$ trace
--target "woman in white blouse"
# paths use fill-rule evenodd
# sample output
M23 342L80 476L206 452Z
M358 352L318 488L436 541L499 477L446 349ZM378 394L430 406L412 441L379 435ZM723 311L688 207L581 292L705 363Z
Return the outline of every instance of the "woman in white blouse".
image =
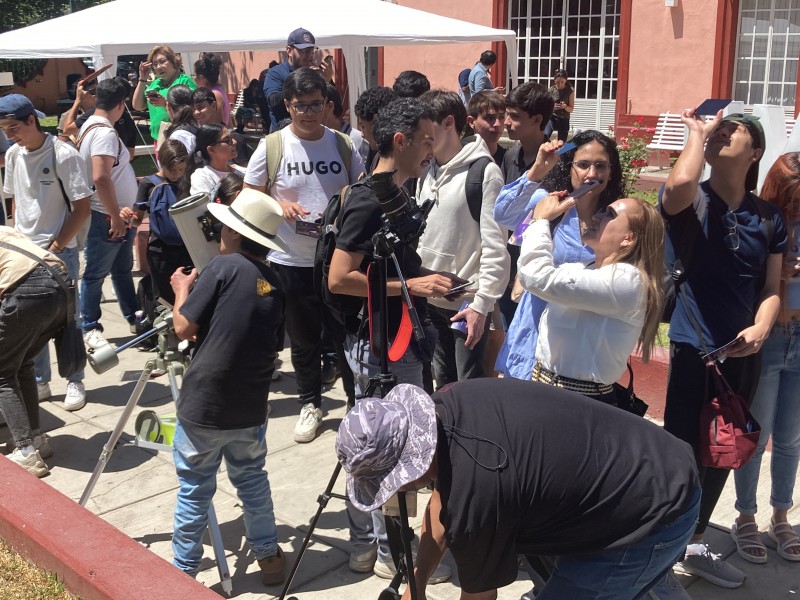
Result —
M628 356L638 345L644 361L648 360L658 328L663 302L662 291L664 224L655 208L636 198L619 199L599 211L581 233L584 244L594 251L595 263L587 267L582 264L564 264L554 267L550 222L571 207L575 200L563 200L559 194L551 194L538 203L533 214L534 220L525 232L519 263L519 279L524 288L547 301L548 307L542 316L535 354L537 361L532 374L532 379L573 390L611 404L615 403L612 385L626 369Z

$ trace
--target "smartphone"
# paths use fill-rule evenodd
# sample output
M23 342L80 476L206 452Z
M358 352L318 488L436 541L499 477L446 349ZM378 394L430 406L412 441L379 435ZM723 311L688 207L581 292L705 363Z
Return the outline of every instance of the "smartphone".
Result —
M333 55L327 55L326 57L325 55L324 61L328 63L332 63L334 59L333 60Z
M731 103L731 99L716 99L712 98L704 101L696 108L694 114L701 116L715 116L719 110L723 109Z
M705 361L713 360L721 363L727 358L728 352L744 342L744 338L740 336L717 349L702 356L701 359Z
M557 155L561 155L574 149L578 146L573 142L567 142L559 149L555 151L556 156Z
M564 199L570 198L570 197L576 200L580 198L601 184L603 182L600 180L593 180L584 184L570 194L566 195Z
M157 91L153 90L149 90L151 91L146 92L146 97L149 99L157 99L161 96L160 95Z
M443 297L447 298L451 297L460 293L466 289L470 286L474 285L474 282L470 281L455 286L448 291Z

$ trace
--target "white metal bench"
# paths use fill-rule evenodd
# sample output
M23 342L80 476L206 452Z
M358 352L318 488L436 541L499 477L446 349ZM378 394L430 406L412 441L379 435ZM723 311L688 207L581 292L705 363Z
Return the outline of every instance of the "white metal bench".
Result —
M681 152L685 146L685 125L682 123L680 114L667 112L659 115L658 121L651 142L645 147L649 150L661 151L661 150ZM659 169L661 168L660 161L660 152L657 152L657 162Z
M791 135L797 120L796 118L787 118L786 121L786 132L787 138Z

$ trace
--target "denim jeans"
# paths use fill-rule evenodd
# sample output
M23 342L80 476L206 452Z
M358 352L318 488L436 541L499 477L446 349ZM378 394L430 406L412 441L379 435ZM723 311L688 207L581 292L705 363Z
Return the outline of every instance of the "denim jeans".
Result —
M700 508L700 492L698 488L689 509L673 522L658 527L642 540L622 547L586 555L561 556L556 559L553 573L542 590L537 596L537 600L634 600L642 597L683 557L686 546L694 531Z
M772 486L770 502L775 509L787 510L792 507L792 498L800 457L800 321L784 324L776 323L762 349L762 369L755 398L750 409L752 414L761 427L760 439L756 452L749 462L734 472L737 497L735 508L744 514L753 515L757 511L756 494L762 456L770 435L772 435L772 449L771 470Z
M194 577L199 572L203 551L203 536L208 523L207 513L216 489L218 470L224 457L228 476L235 488L243 507L246 538L257 560L276 554L278 537L268 476L264 468L267 451L265 436L266 425L242 429L220 430L194 426L178 419L173 444L173 456L180 487L174 517L173 548L175 566Z
M16 445L22 445L30 440L35 431L39 429L39 409L33 359L63 325L66 319L66 298L61 287L43 267L37 267L15 288L4 295L0 304L0 411L7 424Z
M52 378L49 344L45 344L41 351L34 359L34 366L37 383L49 383ZM73 248L65 248L62 252L58 254L58 258L64 262L67 268L68 277L77 283L79 279L79 252L77 247ZM67 379L70 382L81 382L84 378L84 371L82 370ZM76 301L76 322L80 324L80 315L79 310L80 302L79 297Z
M86 263L81 285L80 300L82 319L82 328L85 333L94 329L103 329L99 322L102 312L100 307L103 280L110 274L122 314L128 323L134 323L137 306L137 300L131 272L133 267L133 247L136 229L128 229L125 236L125 241L121 243L108 240L109 223L105 214L92 210L89 230L86 243L85 258Z
M357 509L347 499L346 508L350 533L350 539L354 553L362 553L377 542L378 545L378 561L392 563L384 517L380 508L366 513ZM345 343L345 354L349 365L355 377L355 388L358 395L364 394L368 385L370 377L377 375L380 371L380 360L372 354L368 340L363 340L348 334ZM397 379L397 383L409 383L419 387L423 386L422 364L410 347L398 362L389 362L389 370Z

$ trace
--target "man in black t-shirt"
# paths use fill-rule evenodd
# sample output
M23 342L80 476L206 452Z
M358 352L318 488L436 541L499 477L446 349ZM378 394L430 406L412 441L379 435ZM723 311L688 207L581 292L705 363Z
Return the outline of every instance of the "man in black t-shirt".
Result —
M175 294L173 321L175 331L180 339L196 338L197 342L192 362L185 375L177 405L178 420L174 437L174 458L179 484L173 539L174 565L194 577L199 570L203 552L202 537L207 524L207 514L216 486L216 476L224 455L229 478L237 490L245 515L246 538L259 564L264 585L274 585L283 582L285 558L279 546L269 482L265 471L267 400L277 350L281 347L285 299L275 275L264 262L269 249L285 251L285 244L276 234L284 213L275 200L256 190L244 190L231 205L208 204L210 212L222 222L220 254L208 263L199 277L195 268L188 275L178 268L170 281Z
M496 599L496 589L517 579L517 554L556 556L553 574L536 600L613 598L619 600L641 598L673 565L693 531L699 508L700 493L692 448L649 422L561 388L513 379L476 379L457 383L435 393L432 398L414 386L398 385L383 399L364 398L344 419L337 435L336 452L347 474L348 495L355 506L365 511L379 507L398 491L412 491L435 482L436 486L426 510L415 569L418 595L424 597L427 577L448 547L457 564L463 600Z
M419 177L433 158L433 113L416 99L405 98L393 101L381 108L374 120L372 132L380 153L380 159L371 177L350 188L345 199L339 232L329 271L329 288L331 292L367 298L368 291L367 271L373 252L372 236L383 227L383 212L372 186L374 174L394 171L393 180L401 191L406 179ZM393 568L379 510L373 515L356 510L348 503L348 512L353 550L350 556L350 569L359 572L373 571L381 577L391 578ZM411 245L400 245L394 249L420 319L424 319L428 297L443 297L453 286L453 280L445 275L425 272L421 266L421 259ZM370 377L379 373L379 360L370 347L368 315L347 337L345 348L348 362L354 373L357 393L364 394ZM412 342L397 360L390 363L389 368L400 383L412 383L422 387L422 360L430 360L429 354L435 341L435 331L426 331L425 349ZM398 335L403 305L400 282L392 260L387 262L388 328L390 338L400 345L402 336ZM432 581L444 581L450 576L442 571Z

